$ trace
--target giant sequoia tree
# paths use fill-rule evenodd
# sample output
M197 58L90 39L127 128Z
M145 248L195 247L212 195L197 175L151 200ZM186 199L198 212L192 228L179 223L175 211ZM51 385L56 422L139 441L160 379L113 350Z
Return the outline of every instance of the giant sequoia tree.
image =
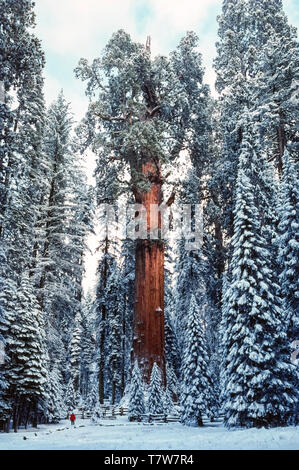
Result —
M194 33L189 33L180 43L177 49L169 58L161 56L151 59L149 38L146 46L133 42L128 34L121 30L114 34L105 49L101 58L95 59L91 65L83 58L76 70L76 75L87 82L87 93L91 99L88 115L90 128L94 135L93 146L101 159L106 161L106 165L116 164L119 170L117 176L121 186L127 187L122 177L126 169L130 177L129 188L135 199L135 203L144 205L147 210L147 238L136 240L135 275L134 352L148 381L155 361L165 373L164 346L164 244L162 239L150 239L150 204L170 204L174 196L165 201L163 195L163 188L166 178L163 172L165 164L175 159L184 148L189 148L194 137L192 130L200 117L199 112L205 105L209 91L207 87L202 85L203 71L201 64L201 55L197 52L198 40ZM159 219L157 225L162 224Z

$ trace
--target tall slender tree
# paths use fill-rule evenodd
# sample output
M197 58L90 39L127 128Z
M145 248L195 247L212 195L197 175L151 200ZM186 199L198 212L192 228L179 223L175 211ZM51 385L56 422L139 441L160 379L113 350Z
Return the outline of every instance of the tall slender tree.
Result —
M181 419L184 424L195 426L203 426L203 413L208 414L209 403L211 402L212 388L211 378L208 372L208 360L206 343L204 338L203 323L200 317L199 309L194 295L191 295L190 304L188 312L188 318L185 347L183 352L182 375L181 410Z
M148 392L148 400L147 405L149 414L162 414L164 411L163 402L164 390L163 392L162 376L161 371L157 364L154 363L151 374L150 382Z
M134 366L132 373L130 391L129 411L128 413L130 422L135 420L140 421L142 416L145 412L145 407L143 386L142 379L139 367L136 360Z
M279 277L282 295L284 313L287 330L288 338L291 343L299 338L299 320L298 316L299 304L299 292L298 277L299 237L298 233L299 215L299 199L298 180L296 176L296 171L294 163L286 148L283 158L283 173L280 190L280 220L278 228L279 260L280 275Z

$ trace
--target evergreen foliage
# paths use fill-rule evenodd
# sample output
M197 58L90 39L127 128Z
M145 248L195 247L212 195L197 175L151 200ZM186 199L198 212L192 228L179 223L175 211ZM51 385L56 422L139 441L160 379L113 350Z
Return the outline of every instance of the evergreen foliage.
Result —
M151 374L149 387L148 392L148 401L147 406L149 414L160 414L164 413L163 400L164 390L163 390L161 369L154 362Z
M202 418L204 413L207 413L209 400L209 396L212 394L211 380L208 374L208 359L203 330L202 320L200 318L199 309L194 295L191 295L190 304L188 314L188 321L186 333L186 341L183 355L182 372L181 410L181 419L182 423L192 426L203 426Z
M140 370L136 360L134 366L132 373L130 388L130 392L129 411L128 413L130 422L135 420L140 421L141 419L141 415L145 413L145 409L144 394L143 385Z

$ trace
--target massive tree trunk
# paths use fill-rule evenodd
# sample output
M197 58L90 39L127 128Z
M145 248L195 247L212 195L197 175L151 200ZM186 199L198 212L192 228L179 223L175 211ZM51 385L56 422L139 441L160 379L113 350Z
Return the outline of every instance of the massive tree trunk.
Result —
M154 361L161 368L165 384L164 324L164 244L162 240L150 240L148 236L148 239L141 239L137 240L135 262L135 298L133 328L133 358L137 359L145 380L149 381L152 368ZM163 197L162 192L162 182L160 170L154 162L150 161L142 165L142 175L151 182L151 189L147 192L135 191L135 199L137 203L145 206L147 213L147 232L149 236L150 229L150 208L152 204L160 205ZM161 228L161 217L158 217L156 228Z

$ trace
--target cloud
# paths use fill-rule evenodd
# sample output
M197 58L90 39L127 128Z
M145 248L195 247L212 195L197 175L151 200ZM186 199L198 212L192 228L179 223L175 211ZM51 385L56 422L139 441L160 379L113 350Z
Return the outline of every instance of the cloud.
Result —
M44 43L46 47L60 55L68 53L73 54L94 52L103 46L94 40L98 37L109 35L116 29L123 28L130 30L134 27L134 20L131 10L132 1L128 0L112 0L108 1L90 0L43 0L37 3L36 11L37 13L37 33Z
M146 1L138 0L112 0L108 1L98 0L41 0L36 4L37 20L37 33L48 50L55 51L58 55L71 54L87 55L99 53L104 45L103 39L107 40L113 31L121 28L126 30L137 40L145 41L147 34L152 34L157 51L168 52L170 43L174 37L191 29L197 30L199 26L203 23L213 8L221 4L220 0L185 0L184 4L181 0L150 0Z
M186 30L186 28L198 29L199 25L204 22L212 6L219 5L219 0L186 0L183 2L180 0L151 0L151 5L155 12L155 19L158 23L171 26L178 31Z

